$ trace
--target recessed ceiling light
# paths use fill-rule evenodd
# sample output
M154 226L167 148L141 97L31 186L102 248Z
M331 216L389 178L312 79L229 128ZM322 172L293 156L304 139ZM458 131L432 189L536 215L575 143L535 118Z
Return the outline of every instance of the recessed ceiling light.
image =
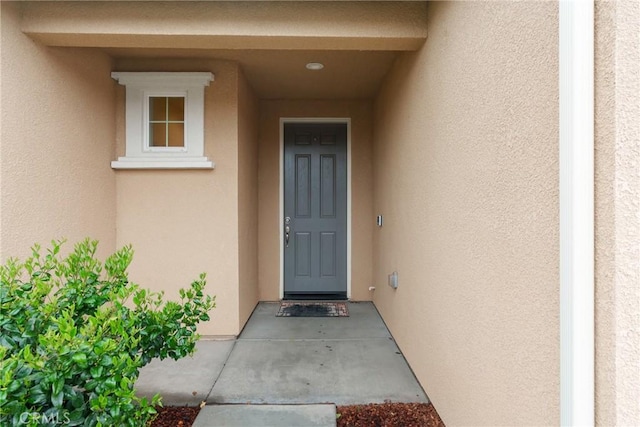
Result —
M310 70L320 70L324 68L324 66L322 63L316 62L311 62L306 64L306 68Z

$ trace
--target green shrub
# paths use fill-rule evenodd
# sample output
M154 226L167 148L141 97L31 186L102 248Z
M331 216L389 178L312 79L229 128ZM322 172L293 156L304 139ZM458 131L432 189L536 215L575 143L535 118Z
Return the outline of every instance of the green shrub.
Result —
M150 401L136 397L134 387L140 369L154 357L178 359L192 353L197 340L196 327L199 322L209 320L208 312L215 306L214 298L204 295L205 274L180 292L181 302L162 302L163 295L150 292L128 281L126 270L131 261L133 252L130 246L122 248L108 258L103 264L95 258L97 242L88 239L76 245L70 256L62 258L59 253L62 242L54 242L43 257L39 246L34 246L32 256L22 263L12 259L0 268L0 425L143 426L157 413L153 407L161 402L158 394Z

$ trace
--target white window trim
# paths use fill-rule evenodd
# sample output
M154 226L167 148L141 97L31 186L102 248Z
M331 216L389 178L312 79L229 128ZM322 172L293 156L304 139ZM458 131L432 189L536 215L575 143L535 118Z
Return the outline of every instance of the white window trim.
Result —
M213 169L215 164L204 155L204 88L214 80L214 75L209 72L114 72L110 75L120 84L126 86L126 155L111 163L112 168L117 169ZM148 138L148 100L150 96L185 96L185 147L149 147Z

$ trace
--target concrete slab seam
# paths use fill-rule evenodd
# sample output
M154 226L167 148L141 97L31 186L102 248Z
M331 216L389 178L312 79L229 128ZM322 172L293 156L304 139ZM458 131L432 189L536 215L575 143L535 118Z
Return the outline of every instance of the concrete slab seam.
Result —
M231 349L228 353L222 367L215 378L208 392L203 401L206 404L213 390L215 386L226 366L234 350L238 340L237 341L237 337L233 342Z

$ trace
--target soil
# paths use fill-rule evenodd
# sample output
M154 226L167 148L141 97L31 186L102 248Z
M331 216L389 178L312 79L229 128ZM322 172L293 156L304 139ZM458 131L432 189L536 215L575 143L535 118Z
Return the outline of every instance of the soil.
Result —
M405 403L385 403L377 404L342 406L337 407L338 420L337 427L446 427L431 404ZM158 417L152 422L150 427L191 427L200 409L199 407L164 407L158 408Z
M150 425L150 427L191 427L200 410L200 407L174 407L168 406L166 407L157 407L158 415Z
M337 423L337 427L446 427L435 410L432 404L408 403L386 403L382 404L355 405L349 406L337 406L337 412L338 416Z

